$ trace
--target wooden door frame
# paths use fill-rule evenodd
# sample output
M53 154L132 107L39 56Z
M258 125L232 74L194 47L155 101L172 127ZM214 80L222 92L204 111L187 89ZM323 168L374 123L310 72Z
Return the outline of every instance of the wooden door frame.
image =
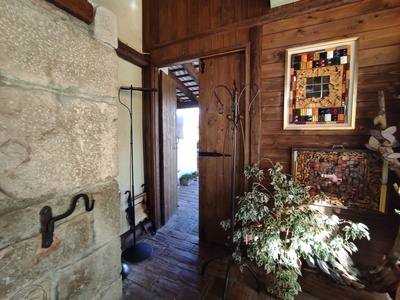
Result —
M258 98L252 103L253 112L250 118L247 111L246 122L247 137L245 143L246 149L248 149L245 160L246 164L259 162L260 158L261 111L261 51L262 29L259 25L249 30L249 42L244 45L240 45L233 48L221 49L212 53L207 53L207 56L198 55L189 59L213 57L241 51L245 51L245 78L246 82L256 83L260 90ZM143 119L145 168L145 180L150 203L150 215L157 229L161 226L160 187L161 187L160 168L160 157L158 152L160 148L159 121L158 93L147 93L144 95L143 108ZM159 87L158 69L165 66L155 66L150 63L148 66L144 66L142 70L143 82L144 87ZM250 90L246 94L246 106L248 106L250 96Z
M146 93L143 95L144 99L142 107L143 123L143 129L144 165L144 175L150 206L150 217L153 222L156 229L161 226L161 210L160 203L161 193L160 170L160 157L159 152L160 146L159 101L159 92L154 93ZM158 69L151 64L142 69L142 78L144 87L159 87Z
M176 139L176 117L177 103L176 90L177 86L175 80L165 72L158 72L159 80L159 87L158 91L159 97L159 113L160 138L159 142L160 167L160 203L161 225L165 225L175 212L178 206L177 183L177 152L176 148L177 144ZM168 133L173 135L173 141L169 140ZM174 96L173 101L169 96L173 94ZM171 116L173 109L175 114L176 115ZM172 180L171 176L175 176L175 180Z

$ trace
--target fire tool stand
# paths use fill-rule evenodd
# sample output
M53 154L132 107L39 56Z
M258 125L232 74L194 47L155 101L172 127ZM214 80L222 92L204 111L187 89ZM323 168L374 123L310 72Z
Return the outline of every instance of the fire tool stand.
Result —
M133 91L148 92L154 92L158 90L151 88L147 88L133 87L132 85L129 87L120 87L120 91L123 90L130 90L130 108L119 100L120 103L127 108L130 118L130 183L131 189L126 191L125 194L128 194L128 207L127 212L131 230L133 235L133 245L129 247L123 251L122 256L123 260L129 262L137 262L142 261L150 257L153 251L153 247L149 244L145 243L136 243L135 220L134 195L134 168L133 145L133 126L132 111Z

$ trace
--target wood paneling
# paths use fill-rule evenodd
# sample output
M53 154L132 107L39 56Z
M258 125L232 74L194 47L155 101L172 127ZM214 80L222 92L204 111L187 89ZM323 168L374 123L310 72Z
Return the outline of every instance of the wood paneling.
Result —
M159 119L158 92L156 93L143 93L143 103L142 116L144 124L143 127L143 136L145 137L143 141L144 153L144 168L146 189L150 205L148 208L150 211L150 218L153 222L156 228L160 228L161 224L160 190L160 156L158 152L160 148ZM144 68L142 73L143 83L143 87L158 87L158 73L154 66L149 66Z
M228 55L208 58L204 60L205 66L204 73L200 72L199 77L199 110L200 114L199 125L199 152L220 153L228 154L225 156L199 156L199 236L201 240L216 243L227 243L227 232L222 229L219 222L230 218L232 199L232 171L233 147L236 146L235 195L239 195L243 174L244 149L243 141L246 137L241 134L239 124L236 128L237 132L236 136L237 144L233 144L233 124L227 121L226 115L232 114L232 92L233 81L235 79L239 94L244 85L245 77L244 67L245 61L243 52ZM243 112L245 103L243 98L238 105L238 109ZM213 92L217 93L223 106L219 106ZM221 85L225 85L229 90L216 87Z
M400 92L400 6L398 0L350 0L346 1L318 0L304 0L274 9L268 8L268 1L248 0L213 1L197 0L177 1L173 11L168 12L176 17L171 24L164 24L172 20L165 18L158 20L160 14L167 13L157 10L159 3L173 0L149 0L150 4L143 4L153 11L144 13L149 17L144 24L144 34L152 35L144 37L144 50L150 53L151 62L157 66L163 66L169 64L225 52L243 47L250 42L252 51L251 62L251 80L259 84L261 90L257 104L258 123L254 122L251 145L257 148L251 158L253 162L259 158L267 157L282 164L285 172L289 173L291 169L291 147L315 147L328 148L340 144L347 148L355 148L364 149L364 144L369 140L369 132L373 127L373 118L378 112L378 91L382 89L385 93L388 123L399 126L400 100L396 99ZM283 130L283 122L285 50L289 48L346 38L359 37L356 124L355 130ZM383 242L379 241L374 258L387 251L388 237ZM374 230L380 227L378 218L376 223L370 223ZM179 17L175 14L186 11L186 16ZM399 206L398 201L393 205L389 202L390 207Z
M248 115L245 120L250 119L250 123L249 128L250 132L249 137L250 138L249 145L249 161L246 161L246 163L253 163L258 161L260 156L260 145L261 141L260 137L261 127L261 117L262 113L261 108L261 98L257 96L257 97L253 102ZM260 93L261 83L261 67L260 63L261 59L261 44L262 40L261 33L261 26L256 26L251 28L249 32L250 48L250 57L248 58L249 62L246 66L250 68L249 74L250 78L246 78L246 81L257 85ZM250 96L251 97L255 96L252 93Z
M160 86L159 90L160 102L160 123L161 129L160 138L160 146L161 156L160 160L161 190L161 222L163 226L172 216L178 208L177 183L177 147L176 124L177 97L176 94L176 82L171 76L160 71Z
M346 4L359 2L362 0L303 0L300 2L270 9L268 0L217 0L213 1L205 0L187 0L183 1L167 0L148 0L143 3L144 22L143 25L143 48L145 52L150 52L155 49L179 42L210 34L214 34L239 28L248 28L266 23L270 23L277 20L286 19L295 16L302 16L324 10L341 6Z
M118 47L116 50L117 55L122 59L123 59L139 67L144 68L149 66L149 59L148 55L145 55L138 52L132 48L125 44L119 40L118 41Z
M46 1L51 3L56 6L64 10L72 15L88 24L92 23L94 19L94 10L92 4L91 4L86 0L46 0Z
M228 52L239 48L243 48L249 40L248 29L236 29L238 30L233 30L203 37L195 38L192 40L187 40L181 41L175 44L170 44L162 48L156 49L150 52L151 60L152 63L157 66L163 66L178 62L183 62L201 57L209 56L216 53Z
M400 21L398 17L400 8L395 1L364 1L343 6L305 16L297 16L291 19L264 25L263 30L262 72L262 101L263 105L261 155L282 159L284 164L289 166L290 160L290 148L299 145L299 147L325 147L329 148L333 145L341 144L346 148L363 148L369 137L369 131L373 126L372 118L378 113L378 90L384 90L388 105L395 111L400 112L400 105L394 102L392 89L400 82L400 77L397 71L400 60L400 39L398 33L400 29ZM359 36L358 67L359 67L356 118L356 129L336 132L328 131L282 131L285 49L289 48L343 38L351 36ZM274 151L281 151L287 155L274 156ZM303 139L298 139L298 135L304 135Z

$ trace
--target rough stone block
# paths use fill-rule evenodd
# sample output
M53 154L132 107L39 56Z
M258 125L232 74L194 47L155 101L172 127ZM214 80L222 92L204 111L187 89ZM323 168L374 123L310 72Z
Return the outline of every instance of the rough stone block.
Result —
M25 90L8 87L0 87L0 95L0 156L0 179L2 192L11 198L28 199L36 198L56 192L60 193L95 182L99 182L116 177L118 170L117 147L117 110L115 106L110 104L63 96L59 96L50 92L35 90Z
M24 209L11 212L2 215L0 219L0 250L8 246L19 242L37 235L40 230L40 222L39 215L40 209L45 205L32 206ZM52 205L49 206L54 207L54 201Z
M95 209L90 213L93 217L93 225L95 232L98 236L96 239L96 245L105 244L119 234L119 209L117 201L118 183L114 180L109 182L96 186L77 191L73 194L56 197L46 201L33 204L23 209L13 211L2 215L0 219L0 249L32 237L37 236L40 231L40 210L45 206L51 207L53 217L63 214L70 208L73 198L80 193L85 193L89 196L90 202L95 199ZM80 214L86 213L84 198L79 198L74 211L69 217L60 220L55 223L57 226L74 218Z
M114 49L94 39L91 34L89 25L85 30L73 23L68 22L57 14L50 14L48 10L36 5L32 1L24 0L2 0L0 8L0 54L0 69L3 74L7 74L8 80L12 82L17 80L26 82L30 85L38 85L46 88L61 90L75 95L90 94L99 97L113 97L108 99L102 98L101 101L113 101L117 91L117 56Z
M75 260L80 257L84 257L86 253L90 250L93 243L91 231L91 223L89 213L78 216L65 223L55 227L54 242L50 248L41 248L41 235L12 245L0 251L0 273L2 276L0 279L0 299L4 299L35 281L40 277L49 276L56 270L64 266L69 265Z
M98 295L97 299L102 300L111 300L109 299L117 300L121 300L123 299L122 294L122 280L121 278L117 278L111 285L112 286L107 287Z
M120 218L118 190L118 185L117 181L113 181L112 183L105 186L103 185L96 187L92 194L94 199L96 200L96 209L93 210L94 222L94 241L96 245L102 245L107 243L114 239L119 235L120 227Z
M51 294L52 296L52 283L50 278L45 278L45 279L37 282L33 282L31 283L26 287L19 291L14 295L13 295L11 299L52 299Z
M92 27L86 25L44 0L2 0L0 9L0 221L0 299L25 299L29 298L58 299L121 299L121 255L119 235L119 217L118 184L114 179L118 173L117 128L117 111L116 107L118 59L113 49L95 40L92 35ZM83 201L79 200L76 208L70 217L55 222L54 241L50 248L41 248L40 221L39 212L46 204L52 208L54 217L67 211L74 196L82 191L97 201L92 212L86 212Z
M67 267L59 271L57 275L57 279L58 283L57 292L59 299L97 299L93 297L108 288L117 280L121 280L120 272L121 268L121 264L120 260L121 252L116 239L92 254L73 265Z

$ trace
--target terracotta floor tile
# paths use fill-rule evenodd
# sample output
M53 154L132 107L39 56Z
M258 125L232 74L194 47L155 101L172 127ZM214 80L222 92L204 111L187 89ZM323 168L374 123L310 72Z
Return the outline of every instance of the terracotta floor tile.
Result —
M199 292L198 291L187 288L184 288L178 296L177 299L180 300L184 300L193 299L191 300L201 299L201 296Z
M207 300L213 300L222 299L224 291L225 277L228 260L226 254L227 249L223 246L213 245L198 241L198 180L194 184L187 186L180 186L178 190L178 209L167 224L158 230L156 234L152 235L149 230L138 237L137 242L153 245L153 252L151 257L143 261L129 264L131 268L131 272L123 282L123 290L124 300L162 300L177 299L192 300L196 299ZM227 291L228 299L233 300L241 299L246 300L276 300L265 292L258 293L256 289L256 283L250 273L246 270L241 274L236 265L231 265L229 276L229 287ZM124 249L132 244L132 236L124 240ZM203 275L200 273L205 262L210 259L214 260L208 264ZM318 299L304 293L300 299ZM226 256L221 259L214 259L219 255Z
M124 300L141 300L154 299L157 295L157 293L155 293L147 288L142 286L135 283L133 283L133 284L129 286L130 287L123 290L123 294Z
M171 280L160 277L151 287L150 289L159 295L167 299L176 299L184 288L183 286L178 284Z

